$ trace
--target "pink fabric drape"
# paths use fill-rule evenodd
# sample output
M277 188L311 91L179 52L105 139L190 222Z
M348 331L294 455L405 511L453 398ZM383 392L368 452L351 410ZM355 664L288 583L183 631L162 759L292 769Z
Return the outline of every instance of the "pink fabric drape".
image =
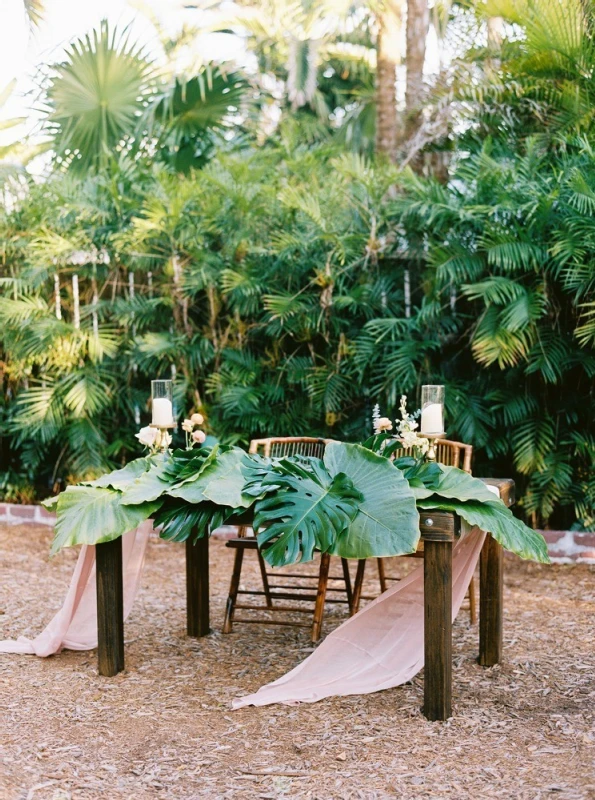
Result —
M311 655L287 674L250 695L235 699L232 704L235 710L250 705L261 706L274 703L295 704L302 702L315 702L327 697L370 693L397 686L409 680L420 671L424 663L424 581L422 564L394 587L388 590L331 633ZM453 620L459 610L474 572L486 534L474 528L455 544L453 552Z
M39 635L31 640L22 636L15 640L0 641L0 653L13 653L30 654L45 657L58 653L63 649L78 650L89 650L97 647L97 617L95 571L95 547L84 545L81 550L63 606ZM152 522L148 521L122 537L124 604L124 616L127 617L131 609L140 583L148 539L152 528Z

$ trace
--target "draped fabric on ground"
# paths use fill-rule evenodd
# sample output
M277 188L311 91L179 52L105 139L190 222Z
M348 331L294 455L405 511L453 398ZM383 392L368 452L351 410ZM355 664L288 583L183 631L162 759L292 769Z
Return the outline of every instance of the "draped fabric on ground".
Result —
M275 703L315 702L326 697L369 693L403 684L422 669L424 661L424 637L423 564L409 575L331 633L314 653L283 677L252 694L232 701L234 708ZM58 653L63 649L84 650L97 648L97 617L95 571L95 546L83 546L63 605L45 629L33 641L21 636L17 640L0 641L0 653L32 654L43 657ZM455 543L453 553L453 619L458 613L478 561L486 534L474 528ZM139 586L152 522L148 521L123 536L124 616L128 616Z
M424 582L423 564L391 589L385 592L329 635L309 657L280 679L263 687L257 693L233 700L234 710L249 705L261 706L274 703L295 704L302 702L315 702L327 697L370 693L397 686L409 680L423 668L424 661ZM459 611L475 569L486 534L474 528L455 544L453 554L453 620Z
M81 550L63 606L46 627L36 638L31 640L22 636L15 640L0 641L0 653L13 653L30 654L44 657L59 653L62 649L81 650L97 648L97 616L95 570L95 547L84 545ZM140 583L148 539L152 528L152 522L148 521L123 536L123 562L124 614L126 619L132 607Z

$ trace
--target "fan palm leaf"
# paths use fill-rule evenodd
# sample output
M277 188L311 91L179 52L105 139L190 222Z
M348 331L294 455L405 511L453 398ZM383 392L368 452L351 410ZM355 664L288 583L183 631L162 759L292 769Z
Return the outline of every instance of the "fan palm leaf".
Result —
M131 41L129 31L112 30L104 19L98 29L74 42L67 50L65 60L60 64L56 65L47 90L47 129L51 132L57 156L63 164L80 173L102 165L132 138L150 86L153 67L143 50Z

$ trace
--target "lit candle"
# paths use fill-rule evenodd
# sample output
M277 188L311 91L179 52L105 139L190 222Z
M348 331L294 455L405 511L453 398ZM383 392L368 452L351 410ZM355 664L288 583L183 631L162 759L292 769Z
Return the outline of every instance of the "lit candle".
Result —
M443 433L444 431L443 414L443 406L439 403L432 403L422 408L421 416L421 434L430 434Z
M173 425L173 406L171 401L165 397L155 397L152 402L152 424L161 427L165 427Z

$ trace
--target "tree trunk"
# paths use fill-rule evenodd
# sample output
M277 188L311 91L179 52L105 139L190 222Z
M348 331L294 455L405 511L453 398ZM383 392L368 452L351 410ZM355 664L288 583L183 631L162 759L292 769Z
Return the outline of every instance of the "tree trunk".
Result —
M489 17L487 21L487 42L490 53L490 57L486 61L486 71L488 74L493 73L499 69L500 63L498 56L501 48L503 35L504 22L502 17Z
M423 72L426 50L426 44L429 27L429 13L427 0L407 0L406 56L406 115L404 131L404 138L409 139L415 132L419 124L423 94Z
M400 61L400 36L402 25L402 12L400 0L386 0L382 12L378 16L376 96L377 117L376 124L376 151L394 159L397 141L396 68Z

